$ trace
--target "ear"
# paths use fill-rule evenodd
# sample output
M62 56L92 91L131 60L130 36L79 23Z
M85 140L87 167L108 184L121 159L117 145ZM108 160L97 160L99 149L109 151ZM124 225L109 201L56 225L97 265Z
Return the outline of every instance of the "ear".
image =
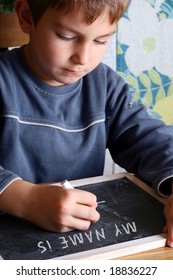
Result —
M14 2L14 6L16 13L18 17L19 23L21 28L24 33L30 34L32 29L33 23L31 12L29 8L27 0L15 0Z

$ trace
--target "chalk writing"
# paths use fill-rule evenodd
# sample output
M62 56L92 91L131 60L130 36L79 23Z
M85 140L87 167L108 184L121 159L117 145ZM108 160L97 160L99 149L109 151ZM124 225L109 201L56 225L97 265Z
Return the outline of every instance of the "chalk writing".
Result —
M102 204L106 203L106 201L100 201L96 203L99 204L97 205Z
M97 240L97 241L101 242L101 240L106 238L105 236L105 232L103 228L102 228L99 230L92 231L81 233L76 233L70 236L69 234L67 237L63 236L59 237L60 245L61 245L61 249L67 249L70 245L77 246L80 244L82 244L86 243L86 241L90 243L93 243L93 235ZM52 248L50 243L47 239L46 241L39 241L37 245L42 254L46 252L48 250L52 251Z
M115 224L116 233L115 234L117 238L119 234L123 235L125 233L129 235L133 232L137 232L137 228L135 222L131 222L133 223L128 223L125 225L121 224L121 226L117 226L119 225Z
M96 229L93 231L89 230L91 231L81 233L81 232L65 236L61 236L58 238L60 242L61 249L63 250L67 249L72 246L78 246L81 244L90 243L94 243L95 239L100 242L104 239L105 241L106 237L106 229L102 228L100 230ZM129 235L132 233L137 232L136 222L131 222L133 223L128 223L119 225L119 227L115 222L115 236L117 237L120 235L125 235L123 234ZM38 247L42 254L46 252L48 250L52 250L52 246L48 240L44 241L39 241L38 243Z
M42 254L46 252L48 250L52 251L52 248L49 241L47 239L45 242L41 241L38 242L38 248L40 249L41 253Z
M105 232L103 228L102 228L99 230L95 229L97 230L82 233L74 234L71 237L70 235L67 237L61 236L63 237L59 237L59 240L61 240L62 249L65 249L69 247L69 245L78 246L78 244L83 244L87 242L92 243L93 243L93 235L99 241L101 241L101 239L105 239Z

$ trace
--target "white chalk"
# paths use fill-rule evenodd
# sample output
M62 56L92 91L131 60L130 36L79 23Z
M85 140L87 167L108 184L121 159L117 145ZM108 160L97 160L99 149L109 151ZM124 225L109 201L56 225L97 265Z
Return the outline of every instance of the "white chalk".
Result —
M97 202L97 204L102 204L106 202L107 201L101 201Z
M68 189L73 189L73 187L68 180L65 180L61 182L62 187Z

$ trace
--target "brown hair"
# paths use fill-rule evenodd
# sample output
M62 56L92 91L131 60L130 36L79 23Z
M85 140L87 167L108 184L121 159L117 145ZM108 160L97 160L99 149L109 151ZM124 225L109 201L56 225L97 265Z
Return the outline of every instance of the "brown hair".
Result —
M112 24L118 22L118 21L121 17L125 11L128 5L129 1L130 0L36 0L27 0L31 11L34 23L36 24L39 20L45 11L49 8L54 8L58 11L60 11L66 14L73 10L79 10L81 7L85 12L85 19L86 23L90 24L95 21L100 14L106 9L104 8L108 8L110 12L110 23Z

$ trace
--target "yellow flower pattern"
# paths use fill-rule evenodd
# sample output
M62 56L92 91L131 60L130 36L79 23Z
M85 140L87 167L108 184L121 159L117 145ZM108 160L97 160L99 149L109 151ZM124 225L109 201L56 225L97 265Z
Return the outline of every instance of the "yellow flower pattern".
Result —
M173 125L173 48L172 50L173 42L173 0L132 0L132 1L127 11L118 26L117 39L117 71L125 80L130 85L130 89L135 99L148 107L156 118L162 119L167 124Z

